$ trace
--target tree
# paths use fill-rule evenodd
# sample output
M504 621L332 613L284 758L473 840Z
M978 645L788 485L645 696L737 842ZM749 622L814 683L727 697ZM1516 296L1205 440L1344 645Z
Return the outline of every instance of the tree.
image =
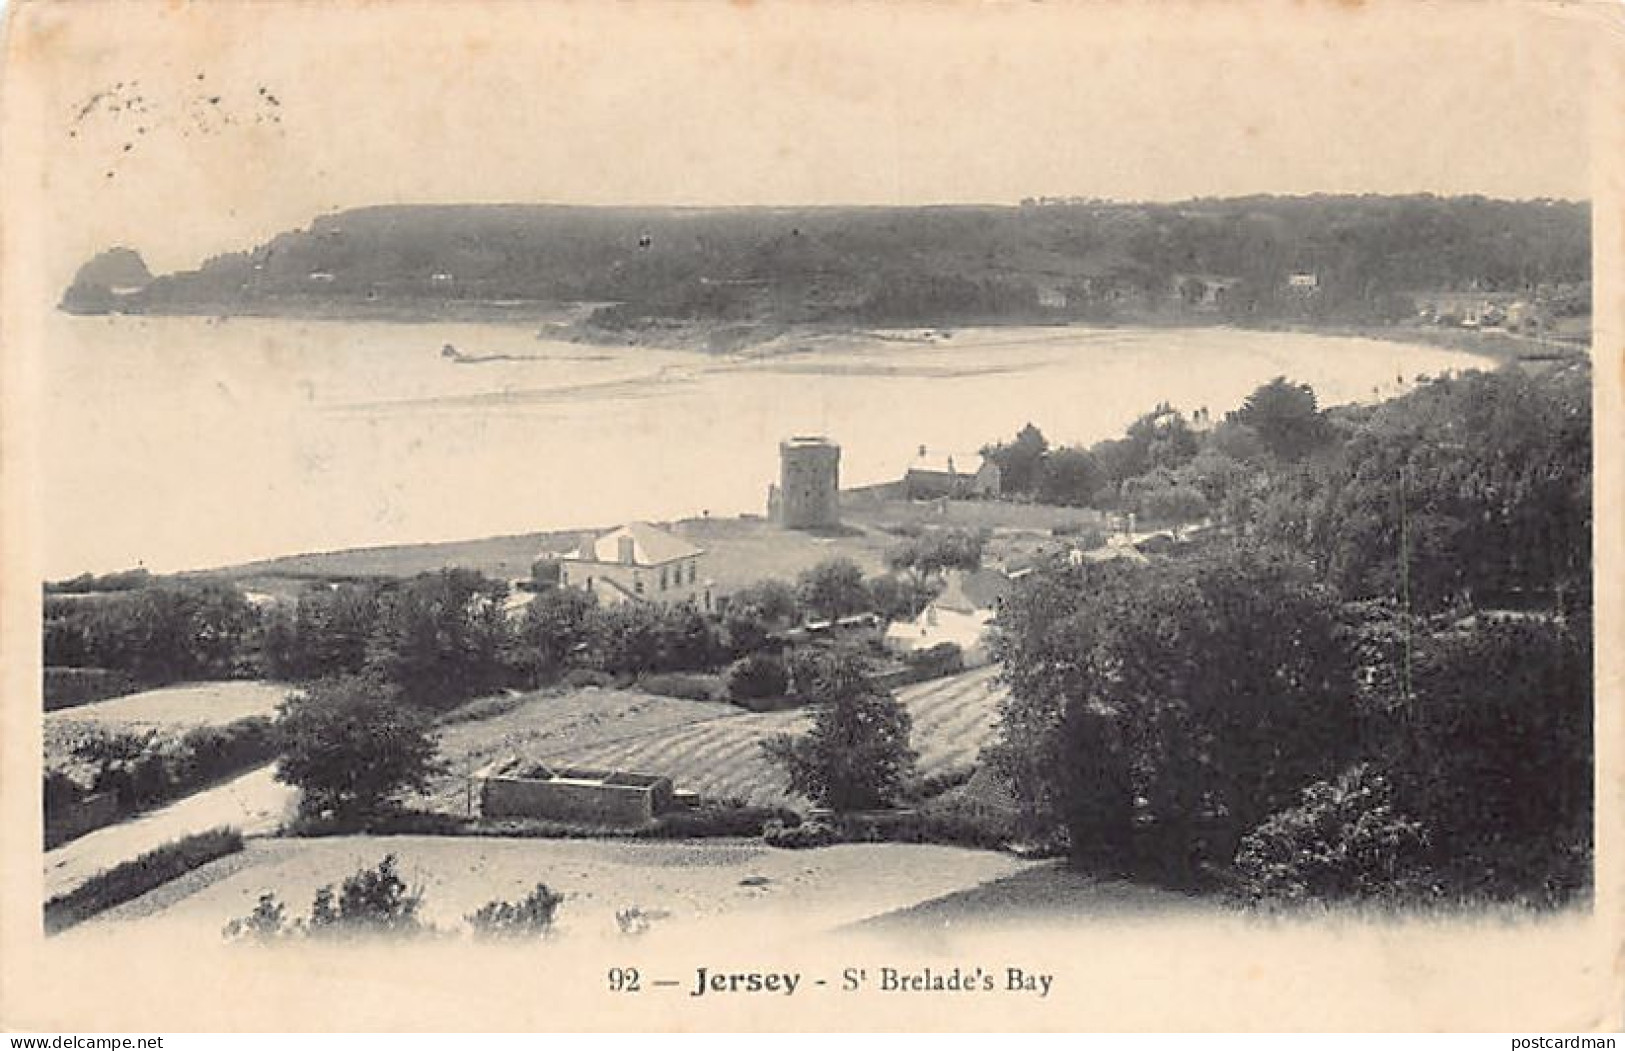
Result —
M295 609L290 652L287 656L291 677L304 680L360 673L366 664L369 643L380 624L380 593L377 585L342 583L331 587L318 585L300 595Z
M834 557L823 561L802 573L798 579L797 594L799 604L808 616L821 619L834 619L866 610L870 604L868 592L864 582L862 570L850 558Z
M1308 384L1293 384L1284 377L1276 377L1250 394L1235 415L1235 422L1252 428L1267 450L1279 459L1289 461L1300 460L1325 443L1329 435L1325 420L1318 408L1315 392Z
M1166 469L1159 468L1143 476L1129 479L1122 484L1121 505L1149 521L1170 523L1177 531L1178 525L1202 518L1208 511L1208 504L1201 491Z
M1003 492L1014 494L1031 494L1037 490L1042 464L1050 445L1039 429L1029 422L1017 434L1013 442L990 445L982 450L983 456L995 463L1000 468L1000 486Z
M1045 458L1037 492L1043 503L1079 507L1093 504L1104 477L1099 462L1089 450L1063 447L1055 450Z
M905 573L879 576L868 581L867 585L874 612L889 620L913 619L940 592L941 580L913 571Z
M1528 892L1560 898L1589 882L1593 805L1593 696L1592 627L1588 617L1569 622L1538 617L1425 636L1415 641L1412 691L1395 714L1385 755L1400 799L1432 832L1435 865L1455 886L1496 896Z
M940 529L926 532L895 547L887 554L888 565L895 570L910 569L927 576L941 573L951 568L973 571L980 568L983 552L988 536L987 532L958 529Z
M1225 547L1196 558L1133 568L1051 565L1006 600L996 644L1012 693L1001 714L1001 737L989 754L1033 813L1069 830L1074 857L1083 863L1138 867L1178 881L1190 880L1204 864L1228 864L1239 838L1266 815L1291 804L1305 784L1339 771L1354 736L1353 665L1329 595L1294 564L1269 551ZM1138 859L1125 855L1124 840L1133 825Z
M728 610L746 610L775 630L792 626L798 615L796 589L791 585L781 580L765 579L746 586L732 593L728 598Z
M589 619L590 649L593 658L603 670L617 674L634 674L655 671L687 671L710 667L722 654L722 644L712 623L692 607L637 603L626 603L593 610Z
M351 818L375 815L402 790L422 790L443 768L424 715L398 701L396 690L372 678L346 677L319 682L291 696L280 706L277 727L284 751L276 769L276 779L301 790L300 810L306 815Z
M578 651L585 647L590 637L596 601L590 594L576 588L560 587L539 592L527 607L523 618L516 631L509 663L518 669L532 685L538 685L560 672L577 657Z
M508 586L470 569L453 568L412 578L381 596L378 626L369 644L367 666L397 686L408 703L444 708L489 690L504 677L509 626L504 606Z
M916 755L909 745L910 715L889 691L874 686L861 656L834 652L819 655L816 666L798 687L817 708L810 731L799 737L781 735L763 743L764 754L787 771L791 790L838 811L872 809L890 804L912 777Z

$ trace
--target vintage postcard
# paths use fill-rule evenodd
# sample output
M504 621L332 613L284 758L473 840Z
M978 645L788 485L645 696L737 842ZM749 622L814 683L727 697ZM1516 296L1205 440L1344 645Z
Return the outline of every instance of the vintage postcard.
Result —
M12 0L0 94L0 508L4 904L0 929L0 1026L30 1032L521 1030L1464 1030L1588 1034L1621 1025L1620 871L1622 164L1625 11L1606 2L868 3Z

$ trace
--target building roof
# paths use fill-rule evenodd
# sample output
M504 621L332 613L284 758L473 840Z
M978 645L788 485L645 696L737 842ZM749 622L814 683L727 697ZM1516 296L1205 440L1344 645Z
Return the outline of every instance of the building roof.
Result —
M564 557L569 560L621 564L621 542L624 537L632 540L633 565L649 567L703 554L703 550L680 537L646 523L634 522L599 536Z
M969 573L957 570L949 572L944 590L932 603L937 608L956 612L969 613L991 609L1010 591L1010 579L998 571L984 568Z
M944 475L975 476L984 465L984 458L978 453L956 453L928 450L923 448L910 463L908 468L909 472L921 472Z

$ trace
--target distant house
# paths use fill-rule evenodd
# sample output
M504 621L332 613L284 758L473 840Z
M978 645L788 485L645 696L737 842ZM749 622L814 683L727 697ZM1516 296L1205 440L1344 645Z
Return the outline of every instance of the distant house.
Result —
M950 570L944 590L913 620L895 622L889 626L884 637L884 646L896 655L926 651L944 643L952 643L960 647L965 667L979 666L990 661L987 634L1001 601L1009 591L1012 582L1003 574L987 568L972 572Z
M1075 547L1068 554L1069 562L1073 565L1080 565L1086 562L1107 562L1120 560L1135 564L1146 564L1149 560L1145 553L1140 550L1128 536L1114 535L1102 546L1085 551Z
M1289 274L1287 280L1288 289L1300 293L1310 293L1319 289L1319 274L1314 272L1300 272Z
M593 538L560 559L559 585L581 588L594 594L601 603L644 602L678 603L691 601L707 612L713 608L712 582L701 570L706 552L682 538L646 523L632 523Z
M1222 275L1177 273L1172 276L1169 293L1174 300L1190 308L1206 310L1217 310L1224 305L1234 289L1242 283L1240 278Z
M903 479L906 498L913 499L996 497L1001 493L1002 478L998 464L979 455L957 457L951 454L934 453L922 446L906 471Z

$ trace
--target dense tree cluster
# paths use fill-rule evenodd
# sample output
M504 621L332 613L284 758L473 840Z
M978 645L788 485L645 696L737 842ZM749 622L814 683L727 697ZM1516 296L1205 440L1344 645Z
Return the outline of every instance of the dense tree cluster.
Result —
M1416 315L1412 297L1418 291L1465 288L1523 292L1536 286L1573 291L1589 279L1589 207L1549 201L1508 202L1475 198L1316 196L1145 203L1070 202L1018 207L750 209L603 209L505 205L374 207L328 215L252 249L218 256L194 271L150 278L136 256L109 253L83 267L65 298L65 307L90 313L114 308L114 287L136 288L115 303L123 312L298 308L313 299L310 274L328 273L319 295L328 302L541 300L609 303L596 320L611 327L683 320L916 324L1118 317L1202 310L1232 319L1381 322ZM1289 274L1314 274L1313 291L1290 287ZM1222 278L1222 296L1210 293L1208 277Z
M1226 527L1219 536L1143 566L1055 562L1019 586L1001 613L997 646L1012 690L990 758L1005 774L1035 831L1063 837L1080 863L1180 882L1233 881L1255 897L1512 897L1543 903L1566 900L1588 884L1591 836L1590 416L1587 372L1576 368L1537 378L1511 371L1438 379L1386 404L1322 413L1309 389L1280 379L1259 389L1231 419L1166 460L1131 458L1152 470L1119 491L1139 495L1158 471L1197 492Z
M44 607L43 643L45 663L54 666L113 669L148 684L232 676L241 670L243 655L258 622L256 612L237 588L222 583L176 580L126 588L97 596L47 595Z

